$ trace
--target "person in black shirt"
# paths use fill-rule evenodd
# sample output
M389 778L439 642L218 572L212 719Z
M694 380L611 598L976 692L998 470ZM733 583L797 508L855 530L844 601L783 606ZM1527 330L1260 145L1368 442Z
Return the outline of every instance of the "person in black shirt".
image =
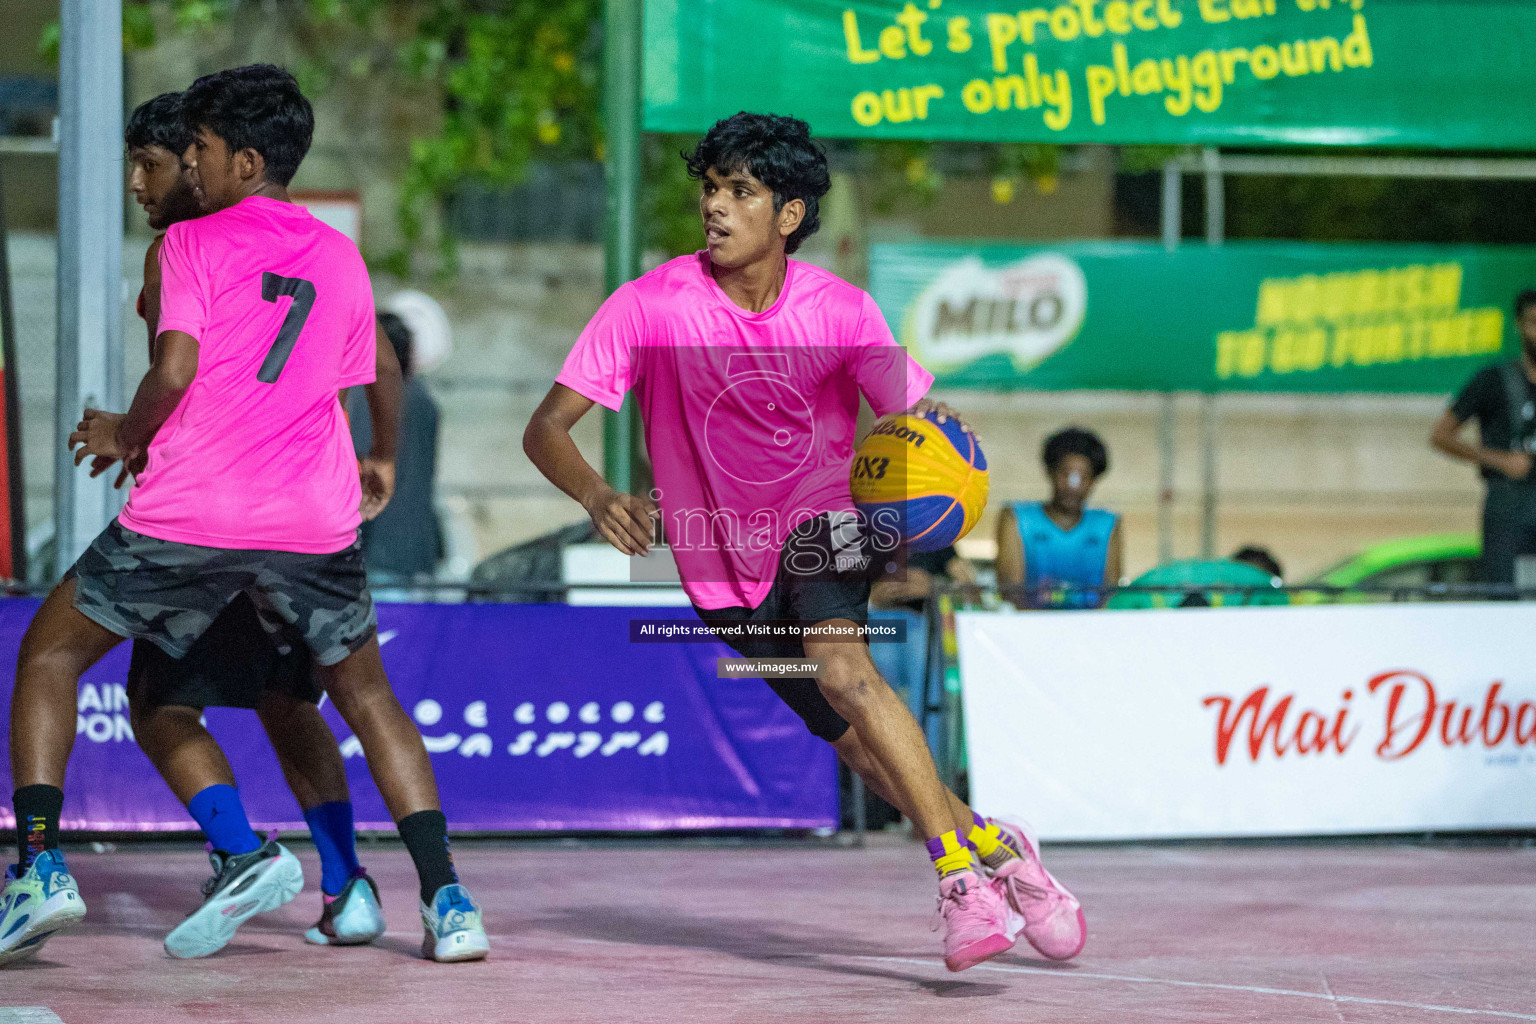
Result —
M432 575L443 554L442 530L435 507L435 473L440 409L420 379L413 372L413 338L409 327L396 313L379 313L377 320L400 362L405 384L395 490L389 506L377 518L362 525L360 535L369 572L387 581L419 581ZM359 452L368 452L371 444L371 427L367 415L350 416L354 444Z
M1536 556L1536 477L1533 473L1533 455L1536 451L1536 290L1525 290L1516 298L1515 313L1523 350L1517 359L1486 367L1473 376L1435 425L1431 437L1432 446L1452 457L1478 465L1487 488L1483 514L1483 546L1480 574L1483 582L1514 584L1516 560L1524 556ZM1470 442L1460 437L1463 425L1472 417L1478 419L1479 443Z

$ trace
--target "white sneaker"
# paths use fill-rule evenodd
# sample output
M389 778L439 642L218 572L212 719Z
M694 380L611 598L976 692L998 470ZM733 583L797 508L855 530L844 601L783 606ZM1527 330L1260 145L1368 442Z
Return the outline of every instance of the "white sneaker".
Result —
M425 932L422 948L423 957L440 962L456 962L482 959L488 955L489 945L480 910L465 887L456 883L443 886L435 895L431 905L422 904L420 909Z
M239 926L256 914L274 910L297 896L303 885L302 866L294 855L275 841L269 840L252 853L231 856L220 851L209 853L215 874L204 885L205 902L166 937L164 945L167 954L179 958L205 957L224 947L233 937Z
M319 922L305 932L304 938L308 942L321 945L357 945L369 943L383 934L386 928L376 882L359 868L359 873L353 876L335 898L326 900Z
M7 868L5 889L0 901L0 967L35 955L52 936L78 923L85 916L86 908L75 881L68 872L62 853L56 849L49 849L37 856L24 874L17 878L14 864Z

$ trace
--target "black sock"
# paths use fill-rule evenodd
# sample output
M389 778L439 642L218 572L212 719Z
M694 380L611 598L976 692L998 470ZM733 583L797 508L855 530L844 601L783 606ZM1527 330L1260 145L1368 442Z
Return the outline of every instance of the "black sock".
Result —
M19 853L18 876L27 870L36 856L45 850L59 848L58 833L64 795L59 788L42 784L24 786L13 793L13 804L16 820L17 844Z
M412 858L419 876L421 900L424 904L429 904L440 887L458 882L448 843L446 817L441 811L431 810L417 812L407 816L398 823L399 833Z

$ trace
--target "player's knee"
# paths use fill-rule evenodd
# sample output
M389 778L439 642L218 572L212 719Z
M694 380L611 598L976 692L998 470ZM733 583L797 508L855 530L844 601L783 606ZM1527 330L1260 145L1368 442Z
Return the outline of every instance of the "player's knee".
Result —
M840 710L845 707L857 707L877 697L879 688L886 686L869 656L867 648L862 644L832 644L814 657L822 663L822 672L817 682L829 701Z
M332 679L327 687L327 691L339 714L350 723L358 715L371 715L390 712L400 706L386 678L374 678L365 674Z
M166 756L190 735L201 729L202 709L177 705L151 706L145 703L130 702L129 711L130 724L135 739L146 755L158 768L162 759Z
M44 681L57 681L61 686L67 683L72 684L89 665L88 661L81 653L74 650L66 643L48 639L40 635L40 631L29 629L21 642L17 662L18 682L25 681L33 686Z

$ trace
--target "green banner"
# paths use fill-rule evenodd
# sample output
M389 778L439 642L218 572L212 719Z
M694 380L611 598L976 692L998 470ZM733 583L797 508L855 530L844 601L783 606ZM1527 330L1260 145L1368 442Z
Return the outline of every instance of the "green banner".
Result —
M1318 392L1448 392L1460 386L1478 367L1519 350L1510 308L1518 291L1536 284L1536 247L1236 242L1219 247L1191 246L1169 252L1154 243L1087 242L1025 247L978 244L877 244L871 249L870 290L900 341L944 386L995 389L1091 389Z
M1536 4L1522 0L1011 0L645 0L644 126L651 131L702 132L717 119L744 109L804 117L821 136L960 140L1140 144L1389 146L1443 149L1536 149L1536 120L1511 107L1536 89Z

